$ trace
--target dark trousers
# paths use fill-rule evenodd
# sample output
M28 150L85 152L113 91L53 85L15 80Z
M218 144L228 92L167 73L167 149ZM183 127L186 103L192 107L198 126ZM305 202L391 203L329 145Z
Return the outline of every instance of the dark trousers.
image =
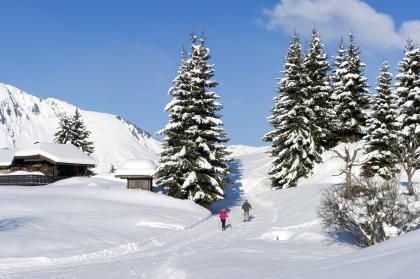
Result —
M222 226L222 230L225 230L225 226L226 220L221 220Z

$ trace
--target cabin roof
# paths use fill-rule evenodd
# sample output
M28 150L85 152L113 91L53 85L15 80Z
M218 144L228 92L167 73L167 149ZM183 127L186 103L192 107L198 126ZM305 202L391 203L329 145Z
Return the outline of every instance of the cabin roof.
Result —
M4 148L5 149L0 149L0 167L6 167L10 166L13 160L14 154L15 154L17 150L16 149L12 149Z
M155 172L156 168L156 164L153 161L144 159L134 159L132 160L128 160L121 164L119 168L115 171L115 176L120 177L125 176L137 176L141 177L148 176L153 176Z
M14 153L14 158L21 158L37 156L41 156L46 158L56 163L71 164L86 165L95 166L95 160L91 157L75 146L71 144L63 144L53 143L39 142L18 151Z

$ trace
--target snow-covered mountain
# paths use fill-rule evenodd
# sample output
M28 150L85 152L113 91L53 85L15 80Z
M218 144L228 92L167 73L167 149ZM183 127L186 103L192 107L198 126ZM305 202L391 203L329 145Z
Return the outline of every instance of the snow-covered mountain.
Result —
M53 142L53 134L57 131L59 115L63 113L74 114L76 107L60 100L49 98L44 100L31 95L13 86L0 83L0 147L18 148L22 148L37 141ZM94 142L95 150L93 155L98 163L96 172L101 173L108 172L112 165L116 166L123 161L130 159L141 158L156 161L160 150L160 142L152 137L150 134L118 116L110 114L90 111L86 111L79 109L87 127L92 133L90 139Z

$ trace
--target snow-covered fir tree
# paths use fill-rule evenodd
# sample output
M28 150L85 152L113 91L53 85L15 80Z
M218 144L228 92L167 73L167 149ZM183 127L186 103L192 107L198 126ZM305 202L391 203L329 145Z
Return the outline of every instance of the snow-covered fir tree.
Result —
M182 165L180 173L175 173L174 179L170 180L171 166L171 159L160 159L163 164L157 177L163 187L166 180L173 186L176 196L190 199L203 206L209 208L213 202L222 199L224 194L223 188L229 181L227 177L230 171L228 165L228 152L222 144L228 140L223 128L223 124L218 113L222 109L222 105L218 102L219 96L211 90L218 84L212 79L214 72L214 67L206 62L210 59L210 51L205 45L205 39L202 35L199 40L193 34L190 58L182 63L180 73L185 66L185 81L175 81L174 90L170 91L174 98L167 106L167 110L170 114L170 122L162 132L166 137L167 147L163 157L174 156L173 158L180 161ZM173 138L177 147L175 148L170 143ZM178 133L175 140L173 133Z
M191 168L186 156L186 147L189 142L185 132L186 126L183 117L192 101L190 93L191 83L190 79L189 66L187 59L185 50L183 50L177 77L173 81L173 85L169 90L168 94L174 99L165 107L165 111L169 113L169 119L168 123L164 129L157 133L165 136L162 145L162 150L159 161L159 166L156 172L155 177L157 185L164 186L168 191L168 195L178 198L185 198L185 193L181 189L187 174Z
M333 124L335 120L335 112L333 108L332 91L328 72L330 68L327 57L324 51L324 46L321 41L317 31L313 30L312 35L312 39L310 43L308 51L305 56L303 66L307 79L305 89L309 108L313 111L314 116L311 120L312 128L311 128L314 136L315 144L318 153L323 152L322 148L329 148L335 145L332 133L333 129Z
M72 124L71 117L64 113L60 115L59 120L59 124L57 131L54 135L54 141L57 143L65 144L72 141Z
M72 131L71 143L82 150L84 152L89 155L93 153L94 151L94 146L92 141L89 141L89 137L91 133L87 128L85 125L81 115L78 109L77 108L74 115L71 119Z
M342 39L334 62L335 68L332 75L333 87L333 93L335 101L335 105L334 109L336 114L338 124L336 131L336 136L338 141L349 142L359 141L365 135L366 116L365 111L368 107L370 97L367 82L367 78L363 75L363 71L365 64L361 62L359 49L355 44L352 34L350 32L349 41L349 45L347 51L344 47Z
M284 69L282 72L283 77L279 81L277 89L278 94L274 99L274 105L272 109L272 116L269 117L269 121L272 125L274 129L265 135L263 139L270 142L272 146L271 153L273 160L272 166L269 173L273 181L273 186L277 188L286 188L296 186L299 178L307 176L313 168L315 162L320 160L320 155L317 151L312 131L311 119L313 119L314 114L307 102L307 95L305 89L307 77L304 75L301 45L298 36L295 34L291 40L285 61Z
M58 130L55 135L55 142L65 144L70 143L81 149L84 152L89 155L93 153L94 149L93 142L88 140L90 133L87 129L84 123L81 114L77 108L73 116L68 116L64 114L60 117Z
M419 151L420 147L420 47L416 47L411 40L408 40L405 49L405 56L399 65L399 72L396 77L397 81L396 86L396 90L398 98L399 115L398 120L400 125L398 157L399 161L407 175L408 179L408 186L410 194L414 194L414 190L412 182L412 178L414 174L420 167L420 155Z
M377 174L386 179L390 179L396 176L399 171L397 158L395 154L395 150L398 139L397 130L397 119L396 97L392 89L392 75L389 71L389 64L384 62L381 69L380 74L377 79L376 95L372 98L371 113L367 123L368 128L367 133L364 139L366 143L364 147L367 158L362 167L362 172L364 176L371 177Z
M182 186L182 190L187 194L188 198L206 207L210 207L211 203L215 201L223 198L223 188L228 182L227 176L230 172L228 165L228 153L223 143L227 142L228 139L223 129L223 124L218 113L222 109L222 105L216 100L220 98L213 90L218 85L212 78L214 75L214 66L206 62L210 59L210 51L205 45L205 39L202 35L197 43L197 37L193 34L192 39L191 59L189 59L191 84L191 104L187 113L183 116L186 120L187 126L186 133L191 145L186 147L186 152L189 162L192 166L192 170L188 174Z
M396 85L396 89L398 97L398 104L401 112L400 119L403 129L407 130L411 126L415 132L420 134L420 82L419 78L420 62L420 48L414 45L413 41L408 40L405 49L405 56L399 65L399 72L396 77L397 81Z

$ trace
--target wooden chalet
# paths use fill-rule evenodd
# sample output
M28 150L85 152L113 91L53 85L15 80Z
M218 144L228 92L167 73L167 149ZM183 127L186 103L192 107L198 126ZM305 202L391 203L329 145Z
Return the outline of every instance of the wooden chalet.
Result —
M43 143L44 142L36 143L29 147L19 150L0 150L0 185L41 185L50 183L65 178L77 176L87 176L89 173L88 169L94 167L95 163L94 159L89 156L73 145L69 144Z
M156 165L150 160L128 160L121 165L115 172L115 177L125 179L127 179L127 189L137 189L149 191L152 191L153 180L153 176L156 168Z

